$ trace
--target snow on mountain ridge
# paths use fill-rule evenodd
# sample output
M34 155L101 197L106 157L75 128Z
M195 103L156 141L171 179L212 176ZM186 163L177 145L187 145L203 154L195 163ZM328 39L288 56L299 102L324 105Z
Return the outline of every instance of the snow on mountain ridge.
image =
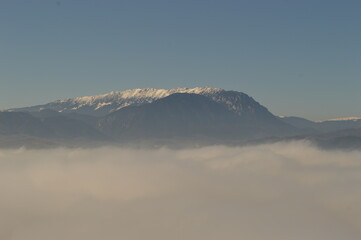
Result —
M253 115L257 112L263 114L270 115L267 109L254 100L253 98L241 92L235 91L227 91L221 88L199 87L194 88L188 88L160 89L149 88L139 89L141 88L122 91L115 91L100 95L79 97L62 100L59 100L42 105L35 106L16 109L11 109L17 111L39 111L42 109L49 109L60 112L74 112L96 116L103 116L125 107L133 105L135 106L153 102L154 101L176 93L185 93L202 95L208 97L217 102L222 104L232 111L239 115Z
M317 122L321 122L336 121L356 121L361 120L361 117L346 117L344 118L337 118L331 119L320 121L315 121Z
M194 88L176 88L167 90L167 89L141 88L122 91L114 91L107 93L99 95L78 97L70 99L63 100L59 100L56 102L63 103L70 101L74 103L82 104L91 105L98 103L98 102L107 103L108 100L113 102L118 100L139 98L148 99L148 98L153 99L157 99L165 97L175 93L184 93L205 94L209 94L217 92L224 91L223 89L219 88L199 87Z
M177 88L166 90L168 89L142 88L133 89L122 91L113 91L108 93L92 96L86 96L67 99L63 100L58 100L54 103L64 104L68 104L72 105L71 110L76 110L85 107L94 107L94 110L98 110L104 107L109 106L116 104L121 104L114 110L118 110L122 108L134 104L149 103L155 100L166 97L172 94L177 93L189 93L207 95L217 93L225 90L219 88L198 87L194 88ZM65 109L59 111L69 110L69 108Z

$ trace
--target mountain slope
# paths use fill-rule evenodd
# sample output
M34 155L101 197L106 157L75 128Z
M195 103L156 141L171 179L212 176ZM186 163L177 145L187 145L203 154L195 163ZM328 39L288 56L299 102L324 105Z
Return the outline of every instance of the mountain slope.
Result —
M82 121L59 115L52 115L44 117L35 117L29 113L19 112L0 112L0 135L11 136L29 136L47 139L75 139L77 138L99 140L107 140L108 138L93 127Z
M48 128L41 123L40 119L33 117L30 113L16 112L0 112L0 134L9 135L21 134L34 136L41 137L49 137L51 134Z
M205 96L193 94L181 93L177 93L150 103L139 106L132 106L126 107L108 115L99 121L99 128L105 133L121 141L128 141L131 139L155 139L159 138L164 139L180 138L205 139L232 140L244 140L268 136L275 134L289 134L295 129L276 119L274 125L272 123L261 125L257 122L251 120L246 116L242 116L230 110L223 104L217 102ZM278 132L282 128L282 132ZM269 128L274 126L274 129Z

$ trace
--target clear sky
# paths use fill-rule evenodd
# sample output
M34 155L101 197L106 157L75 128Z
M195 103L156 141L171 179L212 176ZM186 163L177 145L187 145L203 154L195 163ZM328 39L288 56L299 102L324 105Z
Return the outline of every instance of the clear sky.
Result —
M204 0L60 0L0 0L0 109L33 105L70 97L99 94L111 91L150 87L163 88L206 86L241 91L250 95L277 115L295 115L315 120L351 116L361 116L361 1L343 0Z

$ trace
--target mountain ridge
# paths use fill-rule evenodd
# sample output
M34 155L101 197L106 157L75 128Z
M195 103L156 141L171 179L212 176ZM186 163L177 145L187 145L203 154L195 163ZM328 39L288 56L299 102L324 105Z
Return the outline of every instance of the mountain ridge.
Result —
M168 96L175 93L187 93L203 95L223 104L229 109L241 115L246 112L250 113L255 106L266 114L269 114L268 110L253 99L253 98L242 92L234 91L229 91L219 88L197 87L195 88L187 88L159 89L152 88L136 89L115 92L115 91L103 94L91 96L78 97L61 100L58 100L45 104L27 107L9 109L9 111L16 111L37 112L43 109L49 109L59 112L68 113L73 112L95 116L104 116L110 113L131 105L141 105L146 103L150 103L154 101ZM231 94L233 99L229 98Z

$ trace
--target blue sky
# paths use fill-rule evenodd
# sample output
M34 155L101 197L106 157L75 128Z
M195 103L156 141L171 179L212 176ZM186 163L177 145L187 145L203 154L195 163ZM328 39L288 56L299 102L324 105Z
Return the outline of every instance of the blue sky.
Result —
M41 104L54 100L78 96L99 94L111 91L145 87L162 88L208 86L240 91L249 94L275 114L280 115L294 115L316 120L349 116L361 116L361 79L361 13L361 1L305 0L301 1L283 0L210 0L206 1L196 0L161 1L157 0L59 0L1 0L0 8L0 109Z

